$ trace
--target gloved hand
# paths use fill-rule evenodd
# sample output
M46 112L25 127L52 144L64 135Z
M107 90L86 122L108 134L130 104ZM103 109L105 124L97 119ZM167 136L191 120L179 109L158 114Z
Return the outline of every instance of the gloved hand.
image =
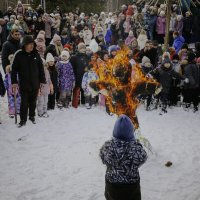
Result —
M188 84L190 82L188 78L185 78L184 81L184 83Z

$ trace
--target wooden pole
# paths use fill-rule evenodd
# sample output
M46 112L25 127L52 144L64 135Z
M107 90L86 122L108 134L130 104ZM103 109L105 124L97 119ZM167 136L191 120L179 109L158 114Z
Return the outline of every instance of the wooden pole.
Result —
M165 35L164 50L166 51L168 49L169 43L169 32L170 24L171 14L171 10L172 0L167 0L167 7L166 22Z

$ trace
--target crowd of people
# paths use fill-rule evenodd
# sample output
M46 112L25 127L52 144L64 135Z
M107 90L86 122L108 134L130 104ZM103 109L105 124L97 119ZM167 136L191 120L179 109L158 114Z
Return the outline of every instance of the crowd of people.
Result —
M194 112L198 111L199 98L200 88L199 84L200 80L199 70L200 56L200 34L198 34L197 19L188 10L183 16L180 8L177 4L173 4L170 25L170 36L169 47L167 51L163 51L162 45L164 41L166 22L166 4L151 6L148 4L141 4L134 3L130 5L122 5L121 9L117 12L102 12L98 14L91 13L87 14L78 10L68 13L62 12L58 5L55 11L50 14L45 13L41 5L35 10L30 7L25 9L19 0L16 9L9 7L5 13L0 12L0 31L2 51L2 64L5 74L4 83L1 84L1 96L5 95L4 88L7 92L8 100L9 115L12 119L15 113L20 114L21 121L20 126L26 124L28 109L29 106L29 117L34 124L35 122L35 110L37 107L37 113L39 117L48 117L47 110L52 109L56 106L60 109L67 108L72 105L76 109L80 103L85 105L89 109L96 105L98 102L106 107L106 111L111 115L104 96L99 94L93 95L89 86L90 80L97 80L98 76L92 68L91 62L103 62L105 66L116 56L118 50L125 46L129 48L128 56L133 68L135 63L140 63L141 69L146 76L154 77L162 86L162 90L159 95L150 95L137 97L142 101L146 101L146 110L150 110L156 108L160 105L162 112L167 112L167 107L176 105L182 103L185 109L193 108ZM195 41L195 49L190 49L188 44ZM94 52L94 45L96 49ZM16 96L14 99L14 92Z
M166 31L166 4L157 5L141 4L122 5L121 9L116 12L106 12L85 14L78 9L74 12L64 13L58 5L52 14L45 13L41 5L35 10L30 7L26 10L20 0L15 9L8 7L7 12L0 12L0 42L2 50L1 57L5 77L0 73L0 93L1 99L7 92L8 102L8 112L11 119L17 114L21 115L18 127L25 126L29 114L29 120L35 125L35 112L36 108L38 117L48 117L48 111L57 108L61 110L66 110L72 105L75 109L81 104L85 105L88 110L98 104L105 107L108 114L112 115L106 102L104 94L93 93L89 82L98 80L99 75L93 68L92 63L100 63L106 75L108 63L116 56L118 51L126 46L128 50L127 56L133 69L136 63L140 64L141 70L145 76L153 78L162 86L161 93L153 95L141 95L137 97L141 102L145 101L146 111L160 107L162 113L166 113L169 106L177 106L181 104L187 110L192 109L197 112L200 99L200 33L198 16L194 16L189 11L182 14L180 7L175 2L171 9L169 48L164 52L162 47ZM130 119L122 114L117 121L113 133L114 139L105 143L100 152L101 159L107 166L105 195L107 200L112 199L141 199L138 167L146 161L147 157L146 153L134 137L134 128ZM195 43L194 48L190 50L189 43ZM127 155L125 159L122 155ZM119 185L124 184L123 188Z

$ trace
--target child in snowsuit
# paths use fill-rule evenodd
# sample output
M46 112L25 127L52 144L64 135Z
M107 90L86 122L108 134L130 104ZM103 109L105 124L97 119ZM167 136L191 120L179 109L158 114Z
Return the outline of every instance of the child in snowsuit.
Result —
M72 91L75 79L73 69L71 64L69 61L70 55L68 51L64 50L61 54L61 61L58 61L57 65L58 73L58 89L60 93L59 102L58 101L58 106L61 110L64 106L64 108L68 108L72 93Z
M89 109L91 109L92 106L95 106L96 100L96 98L97 94L92 93L91 89L89 85L90 82L92 81L96 81L98 78L97 74L91 69L91 66L89 66L89 68L87 72L85 72L83 78L82 83L82 87L84 91L85 99L86 108Z
M7 92L8 104L9 117L12 118L14 118L15 112L14 91L12 90L11 75L11 68L9 64L6 68L6 73L4 81L4 85ZM17 109L16 111L18 115L20 112L20 107L21 99L20 95L19 90L16 90L16 100ZM12 63L13 57L13 55L10 55L9 58L10 63Z
M125 115L121 115L117 120L114 127L113 134L113 138L104 144L100 151L100 157L102 161L107 167L105 178L106 185L105 188L105 194L106 200L141 200L140 181L140 177L138 169L147 159L147 154L140 143L135 140L134 131L134 127L132 121Z
M39 91L37 102L37 106L38 116L40 117L44 117L46 118L50 116L47 113L48 96L51 92L51 94L54 93L53 88L53 87L50 76L49 72L47 68L47 65L44 61L44 70L45 74L46 84L43 84Z
M54 110L55 108L56 97L57 89L58 79L57 81L58 77L58 73L55 65L55 60L51 53L48 53L46 57L47 68L49 72L51 80L54 90L52 94L49 94L48 99L48 110Z
M145 56L142 58L141 68L142 66L142 72L146 75L148 75L153 69L153 67L149 58ZM150 109L150 105L152 100L152 95L142 95L142 97L146 99L146 110L148 111Z

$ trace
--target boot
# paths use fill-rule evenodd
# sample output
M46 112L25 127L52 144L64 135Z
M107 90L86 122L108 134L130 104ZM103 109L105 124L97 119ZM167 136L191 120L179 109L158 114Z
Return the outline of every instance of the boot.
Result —
M29 120L34 124L36 124L35 117L29 117Z
M22 128L21 127L26 125L26 121L21 120L19 124L18 123L18 128Z

